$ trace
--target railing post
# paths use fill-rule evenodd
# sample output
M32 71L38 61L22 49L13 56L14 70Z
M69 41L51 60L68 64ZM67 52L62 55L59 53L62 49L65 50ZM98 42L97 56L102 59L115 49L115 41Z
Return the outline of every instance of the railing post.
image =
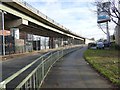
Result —
M52 65L53 59L53 55L51 51L51 60L50 65Z
M44 76L44 71L45 73L44 68L44 62L42 57L42 80Z
M59 52L60 51L57 51L58 55L57 59L60 57Z
M6 84L3 83L5 82L1 82L0 85L0 90L6 90Z

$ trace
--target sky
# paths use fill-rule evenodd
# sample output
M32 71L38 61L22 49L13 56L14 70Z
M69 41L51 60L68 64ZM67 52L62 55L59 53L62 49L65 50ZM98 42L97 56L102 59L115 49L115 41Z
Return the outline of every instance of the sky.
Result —
M101 38L106 38L106 36L103 32L97 25L97 15L95 11L96 11L96 6L94 4L95 1L93 0L24 0L37 9L41 12L49 17L54 20L58 23L62 25L71 31L74 32L74 33L87 38L95 38L95 40L97 40ZM114 28L115 26L114 24L110 22L109 25L109 29L111 36L114 32ZM104 27L104 31L106 32L106 30Z

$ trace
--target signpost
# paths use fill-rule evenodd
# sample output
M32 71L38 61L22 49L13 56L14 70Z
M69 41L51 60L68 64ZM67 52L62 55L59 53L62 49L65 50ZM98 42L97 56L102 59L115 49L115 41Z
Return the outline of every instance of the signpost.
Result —
M110 21L110 14L109 16L110 12L110 2L106 2L102 3L99 2L97 5L97 15L98 15L97 19L97 23L102 23Z
M105 3L98 2L97 7L97 22L98 24L102 23L106 23L107 36L107 40L109 44L110 42L110 37L109 30L108 23L110 20L110 2L103 2Z

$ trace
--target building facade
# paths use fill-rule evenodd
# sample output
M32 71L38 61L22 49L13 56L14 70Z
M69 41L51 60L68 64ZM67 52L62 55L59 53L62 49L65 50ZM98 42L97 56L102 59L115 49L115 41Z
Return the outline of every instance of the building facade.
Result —
M116 44L120 46L120 26L117 25L115 28L115 40ZM120 21L119 22L120 24Z
M119 26L118 24L115 28L115 40L116 44L120 46L120 20L118 20ZM118 9L120 13L120 0L119 0L118 5Z

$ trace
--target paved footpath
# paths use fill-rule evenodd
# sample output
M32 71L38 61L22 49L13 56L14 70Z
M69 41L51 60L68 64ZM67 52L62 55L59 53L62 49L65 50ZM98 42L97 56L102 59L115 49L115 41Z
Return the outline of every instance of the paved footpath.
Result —
M63 58L57 62L56 63L53 67L51 71L50 71L48 75L45 79L44 84L43 82L42 88L111 88L112 86L109 82L99 75L96 71L92 69L89 65L83 58L83 53L86 49L87 48L83 48L81 49L80 49L67 55Z

